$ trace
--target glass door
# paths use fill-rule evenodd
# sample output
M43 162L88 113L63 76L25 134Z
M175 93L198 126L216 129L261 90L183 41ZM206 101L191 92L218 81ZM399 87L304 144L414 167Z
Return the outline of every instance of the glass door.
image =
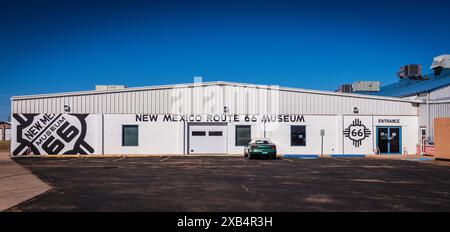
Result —
M377 145L380 153L383 154L401 154L401 127L377 127Z
M383 154L389 153L389 129L387 128L377 128L377 138L378 144L377 142L378 148L380 153Z
M389 153L394 154L399 154L401 153L400 148L400 128L396 127L398 128L389 128L389 149Z

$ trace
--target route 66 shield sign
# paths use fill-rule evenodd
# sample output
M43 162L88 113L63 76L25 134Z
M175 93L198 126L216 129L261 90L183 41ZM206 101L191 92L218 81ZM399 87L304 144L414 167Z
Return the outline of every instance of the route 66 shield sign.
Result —
M353 145L357 148L361 146L362 142L363 141L371 135L371 133L370 129L365 126L361 121L360 119L356 119L346 128L345 128L343 133L345 137L349 138L353 143Z
M17 124L17 129L16 138L17 144L13 151L13 156L20 156L34 154L34 155L57 154L89 154L94 152L94 150L85 140L87 128L86 120L87 114L14 114L13 117Z

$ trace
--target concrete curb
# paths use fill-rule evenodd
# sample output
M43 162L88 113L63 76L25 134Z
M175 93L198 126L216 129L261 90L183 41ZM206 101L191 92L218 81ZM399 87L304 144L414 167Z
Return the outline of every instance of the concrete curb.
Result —
M317 159L321 157L318 155L302 155L298 154L300 155L285 155L281 156L284 158L291 159Z
M368 156L361 154L338 154L340 155L334 154L336 155L330 155L331 158L365 158Z
M13 159L17 159L38 158L49 159L53 158L57 159L70 158L122 158L132 158L153 157L244 157L243 155L239 154L229 154L225 155L221 154L217 155L213 154L210 155L206 154L191 155L193 154L187 155L182 155L178 154L174 155L168 154L141 154L143 155L137 154L123 154L125 155L117 154L112 154L107 155L46 155L32 156L28 156L10 157Z

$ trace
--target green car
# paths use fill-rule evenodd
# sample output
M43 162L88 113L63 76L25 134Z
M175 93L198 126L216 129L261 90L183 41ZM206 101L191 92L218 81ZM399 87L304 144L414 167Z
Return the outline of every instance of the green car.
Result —
M244 156L249 158L250 159L257 157L265 157L273 159L276 159L277 152L276 147L276 145L272 143L269 139L261 138L263 139L252 139L250 143L245 147L244 152Z

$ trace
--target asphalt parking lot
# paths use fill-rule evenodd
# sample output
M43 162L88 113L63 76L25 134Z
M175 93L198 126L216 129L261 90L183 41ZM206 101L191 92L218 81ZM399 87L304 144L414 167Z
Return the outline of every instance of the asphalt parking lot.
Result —
M14 207L9 211L450 211L450 164L443 162L425 162L394 160L384 160L361 158L338 159L328 158L312 160L287 159L267 160L249 160L242 158L204 157L147 157L145 158L89 158L67 159L32 158L16 160L54 188L50 191L38 197Z

